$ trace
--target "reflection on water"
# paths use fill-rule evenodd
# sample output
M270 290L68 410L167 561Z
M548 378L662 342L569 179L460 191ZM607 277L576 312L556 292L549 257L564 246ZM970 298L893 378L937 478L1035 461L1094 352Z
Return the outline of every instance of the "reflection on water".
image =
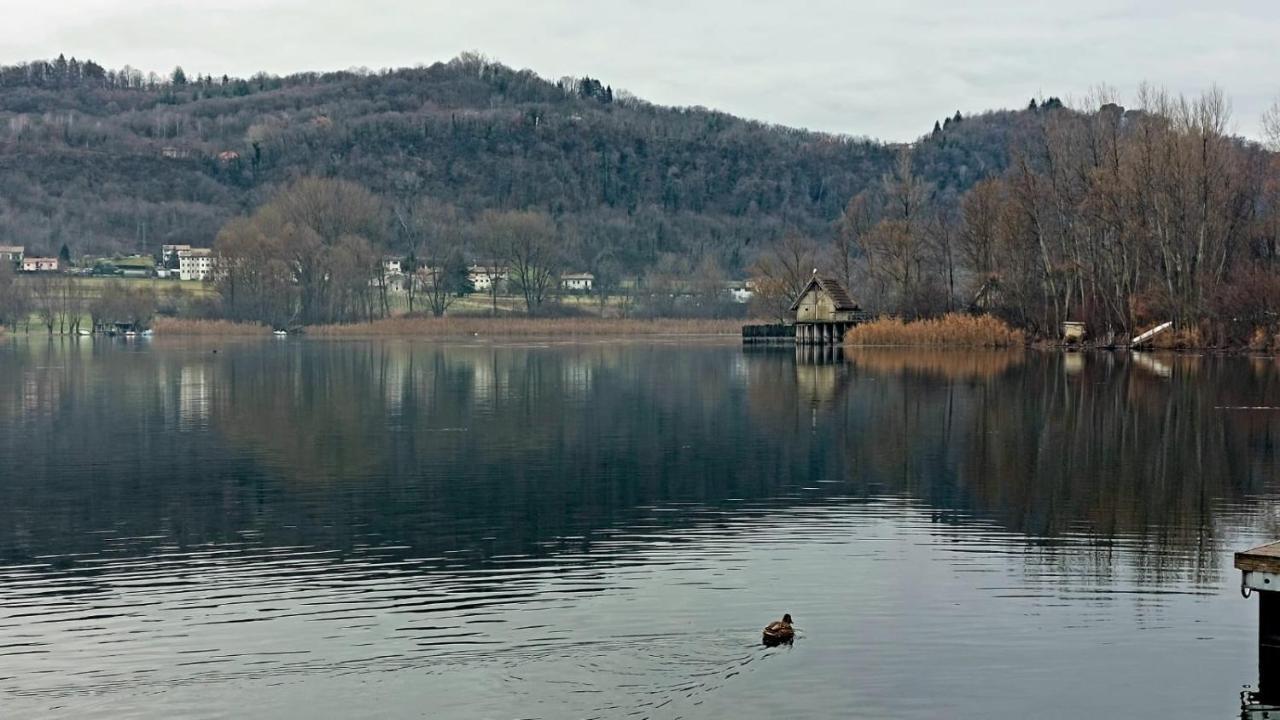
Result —
M1228 552L1239 545L1280 536L1275 508L1280 452L1280 411L1280 383L1276 362L1183 356L931 352L822 348L744 351L732 346L601 344L525 346L289 342L210 345L19 341L0 344L0 679L6 711L52 717L510 717L831 717L1111 717L1148 711L1158 695L1162 716L1229 717L1239 685L1253 681L1253 604L1240 599ZM790 650L758 648L759 627L786 611L795 615L802 637Z

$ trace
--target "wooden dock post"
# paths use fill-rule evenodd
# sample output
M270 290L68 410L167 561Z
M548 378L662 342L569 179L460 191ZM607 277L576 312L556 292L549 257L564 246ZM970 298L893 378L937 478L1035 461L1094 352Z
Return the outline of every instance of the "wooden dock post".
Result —
M1235 553L1235 567L1243 572L1242 593L1258 592L1259 598L1258 666L1259 670L1258 689L1249 699L1257 705L1254 709L1267 710L1280 709L1280 541L1241 552Z

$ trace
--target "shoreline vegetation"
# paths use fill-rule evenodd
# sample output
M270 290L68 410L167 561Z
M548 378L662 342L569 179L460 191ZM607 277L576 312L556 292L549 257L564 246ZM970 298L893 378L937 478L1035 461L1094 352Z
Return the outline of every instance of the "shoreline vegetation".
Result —
M0 106L15 108L0 137L25 149L6 184L0 229L8 263L0 263L0 323L53 333L145 331L154 317L205 318L346 336L468 332L445 323L399 324L401 314L561 317L589 314L633 318L786 318L799 291L818 270L841 282L864 312L907 320L937 319L938 325L876 324L852 341L985 347L1019 342L946 313L986 314L1005 321L1037 346L1054 346L1068 325L1085 330L1084 348L1122 347L1154 326L1173 323L1150 347L1280 353L1280 102L1266 112L1261 142L1235 135L1230 101L1220 87L1187 96L1144 83L1127 99L1104 87L1069 103L1055 96L1031 98L1025 107L946 117L908 143L888 143L777 127L702 110L651 105L588 76L552 81L470 53L427 67L250 78L154 76L67 58L0 67ZM81 149L103 159L93 192L65 187ZM122 276L162 271L205 280L197 286L131 284ZM517 333L489 324L469 332ZM635 332L612 325L605 334Z
M310 326L291 333L317 338L354 339L392 337L396 338L488 337L560 337L564 338L620 336L625 337L676 335L739 336L742 322L737 320L557 318L415 317L400 316L366 323ZM159 318L152 324L156 336L223 337L269 336L274 331L269 326L253 323L239 323L221 320L194 320Z
M498 336L505 337L593 337L616 336L706 335L739 336L742 320L706 319L614 319L592 318L524 318L447 317L396 317L360 324L321 325L305 328L305 334L312 337L335 338Z
M439 338L487 337L492 338L580 338L689 336L739 337L744 325L765 324L762 320L720 319L561 317L556 318L509 316L496 318L476 315L438 316L401 315L370 322L306 326L289 330L290 335L324 339ZM1091 351L1126 348L1092 340L1070 345L1033 336L993 316L951 313L938 318L908 321L893 317L883 317L856 327L847 332L843 345L847 352L881 349L916 349L934 351L957 349L1015 350L1026 349ZM155 336L167 338L263 338L273 335L272 326L251 322L158 316L149 325ZM1249 355L1280 355L1280 335L1260 332L1246 345L1206 342L1207 335L1193 329L1167 332L1142 349L1154 351L1215 353ZM44 334L30 330L25 333L0 326L0 336L16 337Z
M223 320L168 318L157 318L152 323L152 328L155 334L161 336L243 337L250 336L268 336L273 332L272 328L263 324L247 322L236 322Z
M889 346L943 348L1008 348L1027 346L1027 336L1021 331L994 317L987 315L976 316L951 313L938 318L912 321L906 321L896 318L881 318L855 327L846 334L844 344L849 347Z

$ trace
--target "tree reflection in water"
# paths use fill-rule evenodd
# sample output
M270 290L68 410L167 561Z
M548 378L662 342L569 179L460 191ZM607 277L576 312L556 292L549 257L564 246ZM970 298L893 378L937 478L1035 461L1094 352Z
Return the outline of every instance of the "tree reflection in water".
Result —
M1139 543L1140 582L1209 581L1223 572L1216 560L1223 538L1218 509L1275 487L1280 412L1232 409L1280 405L1280 371L1274 361L1196 357L805 348L748 352L718 345L660 346L623 343L532 345L306 342L209 346L182 342L142 348L74 341L18 341L5 344L0 361L0 503L6 559L102 552L103 530L186 545L233 542L249 531L269 545L297 545L342 551L380 539L418 557L481 558L505 554L546 555L565 545L589 545L595 533L625 525L658 506L732 509L903 497L927 503L939 524L961 529L975 516L1024 536L1032 549L1068 536L1093 548L1088 554L1045 553L1042 560L1068 576L1080 562L1091 575L1109 571L1112 542ZM694 521L679 510L662 516L669 528ZM1275 520L1259 509L1251 522L1273 533Z

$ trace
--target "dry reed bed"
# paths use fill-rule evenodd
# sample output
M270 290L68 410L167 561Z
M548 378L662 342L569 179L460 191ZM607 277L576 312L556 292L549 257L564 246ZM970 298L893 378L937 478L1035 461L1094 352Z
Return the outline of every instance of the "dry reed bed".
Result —
M658 319L654 320L582 318L518 318L446 317L442 318L398 317L361 324L316 326L305 329L308 335L320 337L448 337L471 336L534 337L636 336L681 335L739 335L742 320Z
M953 313L940 318L907 322L894 318L883 318L855 327L846 334L845 343L850 346L918 346L941 347L977 347L998 348L1024 346L1027 342L1024 333L991 316L983 315L975 316Z
M266 335L271 333L271 328L265 325L250 323L239 323L223 320L205 320L170 318L156 318L151 325L156 335L169 336L212 336L221 337Z

